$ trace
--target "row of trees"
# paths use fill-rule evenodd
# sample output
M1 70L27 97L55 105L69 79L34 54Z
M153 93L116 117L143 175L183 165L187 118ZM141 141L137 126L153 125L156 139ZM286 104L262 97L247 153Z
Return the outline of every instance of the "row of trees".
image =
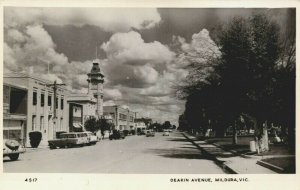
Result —
M204 130L211 128L221 137L228 126L232 126L234 134L233 143L237 143L236 130L241 123L254 128L256 140L262 142L267 127L272 123L283 126L283 132L288 127L289 143L291 147L295 147L295 23L291 21L284 32L275 22L269 20L266 15L260 14L246 18L236 17L226 24L217 36L216 42L220 52L209 56L205 55L205 63L199 63L191 62L189 66L190 72L186 82L180 86L181 98L186 100L186 108L184 114L179 117L179 128L187 130ZM291 12L293 18L296 12ZM195 78L200 80L190 80Z
M114 124L110 122L106 121L108 120L104 118L97 119L94 117L90 117L92 118L87 119L84 124L85 130L90 131L94 133L100 130L102 135L103 137L104 135L104 131L110 131L114 129Z
M156 123L151 124L148 128L148 129L152 129L156 131L163 131L165 129L176 129L176 126L175 125L171 125L170 121L165 121L163 124L155 122Z

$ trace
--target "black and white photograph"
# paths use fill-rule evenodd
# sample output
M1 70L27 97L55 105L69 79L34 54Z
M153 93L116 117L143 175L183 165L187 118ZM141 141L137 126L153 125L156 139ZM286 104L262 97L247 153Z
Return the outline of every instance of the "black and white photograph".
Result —
M296 174L296 7L258 8L237 8L132 7L41 7L3 6L3 174L18 173L102 174L222 174L226 176L232 174ZM210 182L211 178L204 178L199 180ZM187 180L174 178L171 182Z

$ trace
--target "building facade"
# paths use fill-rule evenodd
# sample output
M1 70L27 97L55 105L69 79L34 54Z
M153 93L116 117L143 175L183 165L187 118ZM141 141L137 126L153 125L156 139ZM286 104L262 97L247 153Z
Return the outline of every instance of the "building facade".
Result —
M122 107L118 105L113 105L115 106L104 106L103 108L104 112L104 116L112 118L112 120L116 130L135 130L135 125L134 121L136 113L128 109L122 108Z
M8 74L5 74L3 78L4 81L3 86L4 86L3 90L5 106L3 108L4 112L3 127L6 134L14 130L20 131L15 133L20 137L22 142L25 146L29 146L29 132L34 131L40 131L42 134L42 139L41 144L46 144L49 139L55 138L57 131L68 131L68 106L66 98L68 92L64 86L56 86L50 81L42 79L33 75L18 73L12 73Z
M96 110L97 106L96 104L96 100L92 95L88 94L71 94L67 97L67 101L70 107L70 108L69 112L74 114L70 114L69 121L70 131L74 131L78 129L80 125L81 127L81 128L84 132L84 125L86 120L92 117L96 117L97 115ZM80 115L80 123L78 118Z

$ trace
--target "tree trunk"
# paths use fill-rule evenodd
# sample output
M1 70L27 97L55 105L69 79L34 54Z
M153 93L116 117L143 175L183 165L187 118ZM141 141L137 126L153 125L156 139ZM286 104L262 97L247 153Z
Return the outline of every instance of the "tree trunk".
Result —
M266 152L269 151L269 147L268 132L268 124L266 120L263 127L263 133L261 141L262 139L262 152Z
M238 143L237 134L237 123L235 120L233 127L233 140L232 144L236 145Z
M257 152L260 153L266 152L269 151L269 147L268 132L267 122L266 120L262 127L262 134L258 137L256 138Z

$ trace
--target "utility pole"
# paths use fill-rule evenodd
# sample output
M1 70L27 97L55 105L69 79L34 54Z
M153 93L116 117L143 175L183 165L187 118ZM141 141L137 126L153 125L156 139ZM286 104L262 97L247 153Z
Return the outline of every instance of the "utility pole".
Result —
M57 117L56 114L57 116L56 111L56 104L60 104L57 101L57 96L56 98L57 90L57 86L62 86L66 84L61 83L63 84L57 84L56 79L53 84L47 84L47 86L52 87L53 87L53 92L54 96L53 100L54 98L53 105L53 118L52 116L53 124L53 135L55 138L56 126Z

